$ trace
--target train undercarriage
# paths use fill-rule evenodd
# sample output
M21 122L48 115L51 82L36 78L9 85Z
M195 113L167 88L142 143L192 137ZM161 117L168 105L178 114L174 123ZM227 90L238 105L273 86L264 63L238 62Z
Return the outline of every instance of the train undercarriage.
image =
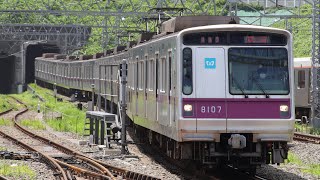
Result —
M253 175L256 173L256 168L263 164L279 164L284 162L288 154L288 149L287 142L274 141L264 142L252 142L252 134L237 134L236 137L246 137L246 147L242 148L234 148L231 141L236 135L226 133L220 135L220 142L178 142L160 134L137 125L133 125L137 136L143 141L155 146L162 150L166 155L173 159L184 160L182 159L193 160L198 164L207 169L220 168L229 165L235 168L246 171Z

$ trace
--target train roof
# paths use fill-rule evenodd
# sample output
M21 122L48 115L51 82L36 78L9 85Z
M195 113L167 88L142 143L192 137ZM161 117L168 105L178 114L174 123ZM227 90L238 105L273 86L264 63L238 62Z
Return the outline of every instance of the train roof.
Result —
M235 16L213 16L204 15L200 16L181 16L170 19L161 24L161 33L172 33L180 31L185 29L194 27L211 25L224 24L239 24L240 18Z
M286 35L290 35L291 34L289 31L282 29L277 28L267 27L252 25L234 24L220 24L218 25L214 25L202 26L194 27L183 30L179 32L179 34L183 34L187 32L193 32L202 31L200 32L210 31L213 29L216 31L248 31L263 32L278 33Z

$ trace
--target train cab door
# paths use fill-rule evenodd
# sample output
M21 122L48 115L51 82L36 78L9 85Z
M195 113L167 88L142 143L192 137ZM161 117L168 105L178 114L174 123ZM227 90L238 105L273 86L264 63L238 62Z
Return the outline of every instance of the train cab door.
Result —
M227 83L226 74L226 70L225 51L223 48L209 47L196 48L194 65L195 71L194 70L195 79L194 84L195 82L196 109L196 115L197 119L196 126L196 131L200 133L208 133L216 131L226 131L226 81Z

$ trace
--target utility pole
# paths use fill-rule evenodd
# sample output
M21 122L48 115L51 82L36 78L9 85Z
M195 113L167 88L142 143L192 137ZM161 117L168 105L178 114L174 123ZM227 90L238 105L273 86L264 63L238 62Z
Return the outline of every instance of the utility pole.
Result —
M126 110L127 106L125 97L126 95L127 74L127 64L125 59L124 58L120 66L121 85L120 98L120 107L122 124L121 135L121 142L122 146L121 150L121 154L125 154L126 152Z
M311 75L311 96L312 94L311 103L311 123L312 127L314 127L319 128L320 126L320 88L319 90L320 84L320 72L319 68L320 60L320 24L319 20L320 16L320 7L319 9L320 1L318 0L314 0L313 3L312 27L312 54Z

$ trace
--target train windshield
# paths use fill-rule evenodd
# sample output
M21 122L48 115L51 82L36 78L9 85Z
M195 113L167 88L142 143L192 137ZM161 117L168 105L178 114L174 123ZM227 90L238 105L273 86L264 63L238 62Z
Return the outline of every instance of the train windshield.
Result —
M288 62L288 54L286 48L230 48L228 52L229 66L229 90L231 94L236 95L246 94L259 95L267 94L278 95L285 95L289 94L289 85Z

